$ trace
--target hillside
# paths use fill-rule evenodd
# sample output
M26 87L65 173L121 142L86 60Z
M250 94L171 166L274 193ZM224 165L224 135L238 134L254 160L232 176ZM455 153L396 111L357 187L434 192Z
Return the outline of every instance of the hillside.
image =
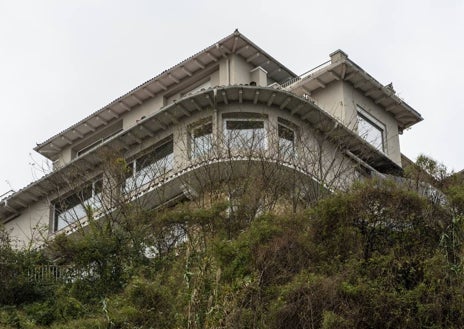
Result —
M232 206L220 198L199 208L193 201L158 211L127 210L126 220L115 224L110 221L91 221L89 227L72 236L59 236L41 251L11 249L7 235L3 234L0 259L2 266L0 324L2 328L323 328L464 328L464 287L462 255L464 202L464 185L459 180L445 187L449 202L444 203L422 197L415 192L388 181L371 180L356 186L349 191L334 194L305 209L293 211L281 210L270 213L249 212L249 199ZM61 279L31 278L30 271L48 263L50 259L58 261Z

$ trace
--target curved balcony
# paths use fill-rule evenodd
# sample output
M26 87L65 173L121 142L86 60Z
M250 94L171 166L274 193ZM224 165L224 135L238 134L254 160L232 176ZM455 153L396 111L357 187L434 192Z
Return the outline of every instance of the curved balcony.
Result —
M30 205L45 198L58 198L78 184L90 181L105 170L105 163L108 154L123 156L127 162L137 160L140 155L150 151L159 141L173 136L173 170L163 175L170 178L160 179L161 184L177 184L176 190L180 189L182 184L179 177L189 177L187 173L201 172L201 168L211 168L220 164L247 162L278 164L283 168L290 168L306 175L316 182L319 180L298 148L304 147L309 151L318 144L313 142L316 136L322 137L328 146L328 151L341 153L348 150L377 170L394 172L401 169L385 155L377 150L312 102L286 91L264 87L240 86L215 87L184 97L140 120L133 126L116 134L61 168L47 175L7 198L0 207L0 218L4 221L9 221ZM201 147L196 149L191 139L198 138L198 143L205 143L204 134L194 130L198 123L204 123L205 118L211 122L210 130L212 142L220 152L206 159L201 156ZM291 147L292 143L295 148L292 161L279 153L279 148L284 145ZM244 145L249 142L258 135L257 144L246 152L236 143L239 138ZM144 195L153 189L150 182Z

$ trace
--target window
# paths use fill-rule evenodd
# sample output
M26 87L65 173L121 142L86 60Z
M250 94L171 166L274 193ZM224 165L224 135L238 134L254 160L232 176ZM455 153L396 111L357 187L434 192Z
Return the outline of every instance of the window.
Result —
M358 135L377 149L384 152L384 129L382 128L382 124L373 118L364 113L358 112L357 118L358 130Z
M157 147L151 152L135 160L129 164L129 169L124 186L124 190L128 191L142 186L150 182L173 169L174 160L173 153L173 141L171 140Z
M225 120L225 130L226 146L232 149L250 149L252 150L267 149L267 142L266 133L263 120L254 120L250 119L246 120L230 119Z
M212 122L208 122L203 124L198 125L191 130L191 157L192 159L207 155L208 155L212 148Z
M74 152L73 157L79 157L83 155L92 150L117 134L122 131L122 120L119 121L109 126L101 131L96 133L88 139L82 143L81 143L74 148Z
M293 129L286 125L279 123L278 128L278 143L279 159L284 160L292 160L295 156L295 132Z
M61 200L54 202L54 231L60 230L72 223L86 216L90 206L93 209L97 209L101 208L102 177L87 185L78 192L71 195Z

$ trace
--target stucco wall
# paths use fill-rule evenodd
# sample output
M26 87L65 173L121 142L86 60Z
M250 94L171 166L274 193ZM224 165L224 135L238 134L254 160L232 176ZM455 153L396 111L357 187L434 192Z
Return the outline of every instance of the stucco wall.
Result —
M359 106L372 117L385 125L385 130L384 134L385 142L385 154L398 165L401 166L401 155L399 138L398 125L396 120L393 115L384 110L382 107L376 104L370 99L354 88L351 84L345 83L344 86L344 98L346 122L349 122L348 126L357 132L356 118L357 116L357 106Z
M324 88L320 88L316 90L310 95L316 102L320 107L345 124L348 125L349 123L347 119L345 114L344 93L343 85L344 83L340 81L336 81L328 85Z
M249 63L247 63L243 57L235 55L230 55L230 85L239 84L249 84L251 80L250 76L250 72L254 67Z
M357 132L357 106L359 106L369 115L376 120L382 123L385 127L384 136L385 148L384 153L393 161L401 167L401 156L399 139L398 126L395 118L381 107L356 89L350 84L342 81L337 81L328 85L324 88L319 88L310 95L322 109L326 111L339 120L353 131Z
M159 111L161 107L163 107L166 103L164 95L159 95L146 101L131 110L131 111L124 113L123 118L123 131L135 125L137 121L142 119L142 117L146 117L155 113Z
M30 206L25 210L23 210L20 216L5 224L5 229L11 234L11 238L18 243L17 247L22 248L26 247L31 243L35 245L43 241L41 234L45 234L47 237L50 221L50 208L48 200L42 200Z

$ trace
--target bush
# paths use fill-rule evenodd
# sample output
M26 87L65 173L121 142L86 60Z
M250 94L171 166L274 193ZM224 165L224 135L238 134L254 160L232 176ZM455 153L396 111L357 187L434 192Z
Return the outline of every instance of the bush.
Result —
M50 301L46 301L42 303L34 303L26 306L25 311L28 317L35 323L39 325L43 325L47 326L54 322L56 318L55 307L56 305Z
M140 277L135 277L127 286L121 298L111 300L109 304L109 316L111 320L117 327L126 328L132 328L136 326L144 327L147 326L154 328L169 328L173 323L175 307L175 300L172 296L170 290L165 286L156 281L150 281Z
M97 329L108 328L108 324L106 320L102 318L85 318L83 319L67 321L65 324L55 324L50 327L52 329Z
M294 277L293 281L279 288L278 296L272 305L269 316L271 320L271 328L305 328L309 327L320 328L323 322L325 311L335 309L337 301L337 289L338 283L336 278L329 278L303 272Z
M57 318L60 318L65 321L77 318L85 314L85 309L83 305L76 299L72 297L64 295L57 300L56 307L56 312Z

